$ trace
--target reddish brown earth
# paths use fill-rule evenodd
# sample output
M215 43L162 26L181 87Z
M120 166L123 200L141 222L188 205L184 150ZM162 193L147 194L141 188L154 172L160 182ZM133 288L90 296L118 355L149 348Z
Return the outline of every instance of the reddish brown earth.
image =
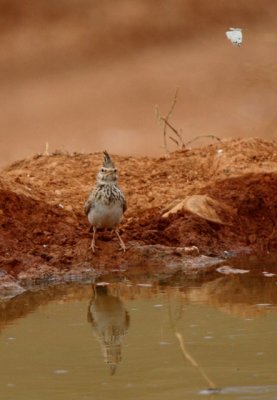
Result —
M91 238L82 205L95 181L95 176L102 163L102 153L88 154L65 154L58 152L48 155L38 155L15 163L2 171L0 177L0 269L15 277L28 278L28 274L35 277L50 276L54 273L64 273L86 266L96 271L138 267L147 272L147 262L152 259L157 268L169 258L182 258L182 247L195 245L203 255L222 255L225 251L237 253L249 252L256 253L277 252L277 142L251 138L228 140L204 147L175 152L159 158L139 158L112 155L120 173L120 184L128 201L128 209L122 224L122 236L129 250L124 254L118 251L118 242L110 232L98 234L98 244L100 248L96 254L92 254L89 247ZM217 213L222 223L211 222L191 212L182 210L165 218L161 216L175 204L185 198L197 194L208 195L219 202ZM155 247L146 245L162 245L167 247Z

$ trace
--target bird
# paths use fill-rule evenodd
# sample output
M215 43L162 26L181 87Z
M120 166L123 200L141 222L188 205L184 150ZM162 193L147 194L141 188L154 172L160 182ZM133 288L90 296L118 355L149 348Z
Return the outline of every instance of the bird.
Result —
M103 153L104 154L103 165L97 175L96 186L92 189L84 206L85 213L91 226L90 231L93 230L93 235L91 243L91 249L94 254L96 251L95 237L97 229L112 229L118 238L121 250L126 251L126 247L120 235L118 226L127 208L127 203L124 195L117 183L118 177L116 167L106 149Z

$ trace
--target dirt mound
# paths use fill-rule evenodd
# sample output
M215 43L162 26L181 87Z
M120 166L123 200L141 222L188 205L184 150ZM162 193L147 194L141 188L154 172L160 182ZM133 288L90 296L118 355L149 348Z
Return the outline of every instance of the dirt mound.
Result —
M2 188L0 192L1 216L0 264L15 275L23 269L28 268L35 264L40 265L49 263L51 260L51 265L60 264L60 265L67 264L68 257L71 258L63 247L65 244L74 246L79 237L82 233L82 226L74 215L37 199Z
M141 239L146 242L154 244L158 242L168 246L191 246L196 245L202 253L213 255L224 251L242 251L248 249L260 252L273 251L277 249L277 196L276 192L277 174L265 173L258 174L246 174L240 177L230 178L210 184L200 190L200 193L208 194L229 209L229 213L219 207L216 212L220 215L220 223L210 221L210 217L200 218L197 212L193 214L183 209L164 218L159 210L152 209L144 213L143 217L137 219L136 223L131 224L127 227L134 239Z
M117 251L118 244L110 233L99 233L98 242L100 249L95 256L91 254L89 247L91 235L88 231L88 224L83 213L83 204L95 180L95 175L102 163L102 154L63 154L58 152L48 155L38 155L30 159L18 162L3 170L0 176L0 259L2 269L15 276L22 271L35 267L47 275L53 268L69 270L73 265L88 263L96 268L113 268L117 265L135 261L136 247L145 244L163 245L176 247L196 245L202 254L215 255L223 252L252 250L257 252L277 250L277 144L259 139L236 139L223 142L196 149L188 149L155 159L112 156L120 175L120 184L128 199L128 209L122 225L122 235L129 248L125 256ZM221 223L211 222L208 218L181 208L165 217L163 215L181 201L196 194L213 199L209 204L216 208Z

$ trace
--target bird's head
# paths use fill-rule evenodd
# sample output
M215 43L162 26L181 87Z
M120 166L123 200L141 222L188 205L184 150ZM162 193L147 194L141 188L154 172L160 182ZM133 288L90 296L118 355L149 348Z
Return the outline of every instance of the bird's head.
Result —
M100 184L105 184L109 183L114 184L117 182L117 170L109 155L107 151L104 151L104 156L103 165L99 172L97 176L97 182Z

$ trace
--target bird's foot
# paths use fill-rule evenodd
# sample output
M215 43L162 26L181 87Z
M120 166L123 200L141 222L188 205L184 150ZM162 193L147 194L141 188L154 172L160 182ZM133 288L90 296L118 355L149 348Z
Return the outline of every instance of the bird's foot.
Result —
M118 227L117 229L116 227L115 232L119 240L120 246L120 250L122 250L125 254L126 250L126 247L119 233Z
M95 245L95 242L93 241L92 240L91 245L90 247L93 253L96 253L96 249L99 249L99 247Z
M120 246L119 250L124 252L125 254L126 250L126 247L123 241L122 240L122 244L120 241Z

